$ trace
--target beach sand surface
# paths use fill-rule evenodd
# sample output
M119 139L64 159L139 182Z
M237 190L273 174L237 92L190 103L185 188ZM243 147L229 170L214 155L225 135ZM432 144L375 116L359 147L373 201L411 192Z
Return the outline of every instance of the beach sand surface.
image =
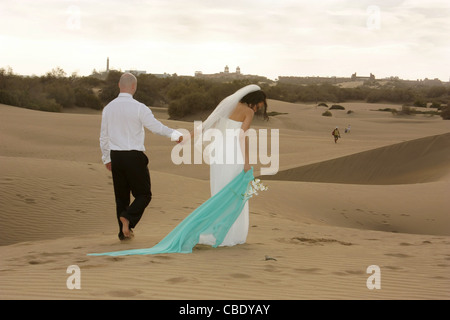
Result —
M130 241L119 242L111 174L101 162L99 143L101 113L79 110L63 113L50 113L0 105L0 209L2 213L0 228L0 299L65 299L234 300L308 300L450 299L450 224L449 205L450 175L450 123L437 116L400 116L376 110L383 108L402 108L397 105L356 102L342 103L346 110L331 110L333 117L322 117L325 108L306 104L296 104L269 100L269 111L280 112L268 122L255 118L252 128L267 130L270 137L277 129L279 134L279 172L275 175L259 175L260 170L270 164L254 164L255 173L269 189L250 199L250 225L247 243L233 247L213 248L198 244L191 254L168 254L133 256L87 256L92 253L152 247L209 197L209 167L205 164L173 164L170 153L175 144L168 139L148 132L146 136L146 153L150 160L153 198ZM169 120L164 110L154 109L155 116L170 128L193 130L193 122ZM73 273L71 265L78 267L80 289L69 289ZM331 132L338 125L342 138L335 144ZM273 148L266 154L275 160ZM343 132L350 124L351 132Z

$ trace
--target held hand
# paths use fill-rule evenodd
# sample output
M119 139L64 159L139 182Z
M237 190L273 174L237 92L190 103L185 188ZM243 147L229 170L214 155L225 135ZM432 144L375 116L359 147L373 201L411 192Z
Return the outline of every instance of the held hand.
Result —
M194 131L191 131L190 130L189 135L187 134L183 134L185 135L180 136L176 142L178 143L187 142L194 136Z
M107 163L106 162L105 166L107 170L112 171L111 162Z

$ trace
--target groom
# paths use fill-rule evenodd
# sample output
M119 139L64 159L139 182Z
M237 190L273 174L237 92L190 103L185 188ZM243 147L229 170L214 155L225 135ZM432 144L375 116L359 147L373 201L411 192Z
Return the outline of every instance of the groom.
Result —
M108 170L112 171L117 216L119 227L119 240L129 239L132 235L132 230L137 224L141 218L152 197L150 176L148 168L148 159L145 153L144 141L145 135L144 127L152 132L169 138L173 141L181 142L182 134L176 130L169 128L156 119L148 107L132 98L137 88L137 79L132 73L124 73L121 77L119 83L120 92L118 97L105 106L102 113L100 140L100 146L102 153L102 160ZM130 191L135 200L130 204Z

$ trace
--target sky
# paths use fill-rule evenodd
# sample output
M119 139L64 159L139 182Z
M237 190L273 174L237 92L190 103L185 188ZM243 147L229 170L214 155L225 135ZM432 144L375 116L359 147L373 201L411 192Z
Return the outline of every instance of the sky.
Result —
M207 74L222 72L227 65L233 73L239 65L242 74L261 75L273 80L281 76L327 76L349 77L355 72L360 76L368 76L371 72L379 79L394 76L412 80L428 78L450 81L450 1L444 0L225 0L0 0L0 68L11 68L15 74L40 76L57 67L61 68L68 74L89 75L95 70L104 72L108 56L111 70L142 70L148 73L164 73L193 76L197 70Z

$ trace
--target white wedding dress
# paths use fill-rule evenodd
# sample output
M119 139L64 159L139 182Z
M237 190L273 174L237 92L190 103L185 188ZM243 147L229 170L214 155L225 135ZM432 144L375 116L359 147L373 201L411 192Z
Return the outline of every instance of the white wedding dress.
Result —
M215 129L219 130L223 139L214 140L213 154L214 160L211 161L210 168L210 179L211 195L212 197L244 170L244 159L238 133L242 127L242 122L235 121L225 117L221 117L215 127ZM220 246L232 246L245 243L247 238L249 225L249 206L247 201L242 211L229 230L226 236ZM212 234L201 234L199 240L199 244L214 245L216 240ZM237 134L229 134L234 131Z

